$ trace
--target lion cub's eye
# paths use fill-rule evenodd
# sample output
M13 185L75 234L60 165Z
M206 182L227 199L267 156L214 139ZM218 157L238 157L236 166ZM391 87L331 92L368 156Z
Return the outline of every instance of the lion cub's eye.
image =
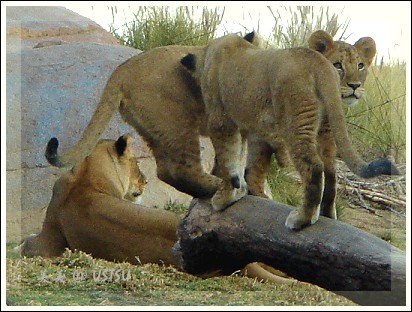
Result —
M359 63L358 66L358 70L363 70L364 68L364 63Z
M339 70L343 70L343 68L342 63L338 62L337 62L333 64L334 67Z

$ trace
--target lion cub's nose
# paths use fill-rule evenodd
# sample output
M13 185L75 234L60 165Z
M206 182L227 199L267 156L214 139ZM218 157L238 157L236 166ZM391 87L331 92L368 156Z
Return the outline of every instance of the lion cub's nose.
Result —
M137 197L141 194L138 192L134 192L131 194L135 197Z
M347 83L349 87L350 87L354 90L355 90L361 86L361 84L359 83Z

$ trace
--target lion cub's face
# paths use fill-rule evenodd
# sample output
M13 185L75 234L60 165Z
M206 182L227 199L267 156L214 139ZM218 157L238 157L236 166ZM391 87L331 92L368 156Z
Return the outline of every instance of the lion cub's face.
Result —
M129 187L125 196L124 197L125 200L127 200L140 204L141 200L141 196L147 184L147 180L145 176L140 170L137 159L135 158L131 158L130 161L130 174Z
M341 84L341 92L342 102L349 105L356 104L361 97L365 95L364 83L368 73L368 69L376 53L376 46L374 40L369 37L364 37L360 39L353 45L340 41L333 41L333 38L326 32L320 30L313 33L309 39L309 47L323 54L333 65L339 73Z

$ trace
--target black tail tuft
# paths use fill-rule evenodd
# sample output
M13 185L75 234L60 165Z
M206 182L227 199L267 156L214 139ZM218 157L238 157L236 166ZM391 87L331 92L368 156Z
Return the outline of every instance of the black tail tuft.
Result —
M60 165L59 158L57 152L59 144L58 139L54 137L49 140L49 141L46 148L45 156L48 162L52 165L60 167Z
M371 162L361 170L360 175L363 178L370 178L375 177L379 175L399 175L400 173L399 171L394 164L390 161L386 159L378 159Z
M196 69L196 56L193 54L190 53L188 54L180 60L181 64L187 68L188 70L193 71Z
M253 41L255 38L255 32L253 31L249 33L244 36L243 38L247 41L251 43L253 43Z

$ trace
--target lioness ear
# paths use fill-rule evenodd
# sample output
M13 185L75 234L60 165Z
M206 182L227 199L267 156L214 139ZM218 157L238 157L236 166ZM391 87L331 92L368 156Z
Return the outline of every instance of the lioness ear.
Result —
M115 144L116 151L119 156L123 156L128 147L132 145L131 144L133 140L132 136L130 134L126 134L124 135L119 137Z
M334 46L335 45L332 37L326 32L322 30L318 30L318 31L313 32L308 41L309 47L310 48L319 52L323 54L325 54L331 50Z
M196 69L196 56L193 54L189 53L180 60L181 64L187 68L188 70L193 71Z
M260 45L260 41L259 37L255 31L251 31L253 32L246 34L243 38L247 41L256 46L258 46Z
M372 38L368 37L363 37L358 40L354 45L355 47L363 57L368 64L369 65L371 64L374 57L376 53L376 46L375 42Z

